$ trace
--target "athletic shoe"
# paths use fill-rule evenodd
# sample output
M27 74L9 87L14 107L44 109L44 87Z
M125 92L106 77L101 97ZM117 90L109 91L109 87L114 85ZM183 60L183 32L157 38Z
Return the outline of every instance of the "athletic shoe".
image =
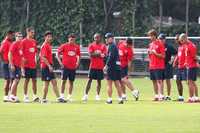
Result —
M4 102L9 102L9 96L4 96L3 101Z
M33 102L40 102L40 101L39 97L34 97L33 100Z
M96 95L95 99L96 101L100 101L101 100L99 95Z
M124 103L123 100L121 100L117 103L119 104L123 104Z
M82 101L86 102L88 99L88 95L84 95L82 99Z
M71 98L67 98L66 101L71 102L74 100ZM63 98L62 98L62 99L66 100Z
M159 98L158 97L154 97L153 101L159 101Z
M132 93L135 98L135 101L138 101L139 99L139 90L137 89L132 92L134 93Z
M29 102L29 97L24 97L24 99L23 99L25 103L29 103L30 101Z
M187 102L188 103L194 103L194 100L190 98L189 98Z
M164 100L169 101L171 100L171 97L170 96L166 96L165 98L164 96Z
M9 100L10 102L15 103L19 103L20 102L18 98L16 97L10 97Z
M122 96L122 100L124 101L128 101L127 97L126 96Z
M47 99L43 99L42 98L41 103L47 103L49 101Z
M112 100L108 100L107 99L106 104L112 104Z
M66 100L62 98L58 98L57 101L57 102L62 103L66 103L67 101Z

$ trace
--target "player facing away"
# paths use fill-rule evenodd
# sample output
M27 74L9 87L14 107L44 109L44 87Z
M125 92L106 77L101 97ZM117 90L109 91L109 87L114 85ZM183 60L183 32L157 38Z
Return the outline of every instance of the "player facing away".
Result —
M33 28L27 28L26 31L27 35L26 38L23 39L21 43L22 45L23 58L22 59L24 68L22 70L22 74L25 75L24 88L24 102L31 102L29 101L28 92L28 87L30 79L32 79L32 83L33 97L33 102L39 102L39 97L37 95L37 79L36 81L37 75L36 63L37 47L37 43L35 39L34 38L35 32Z
M172 63L173 65L173 60L172 56L175 56L177 53L176 49L171 45L166 42L166 35L162 33L158 36L158 38L161 42L162 41L165 46L165 66L164 75L164 79L166 82L167 92L167 96L165 96L165 100L171 100L171 96L170 98L171 92L171 80L173 77L173 68Z
M177 101L181 101L180 102L184 101L183 92L183 86L182 81L186 81L187 77L187 72L186 68L185 59L186 58L185 53L186 45L181 43L179 40L179 35L176 35L175 37L175 41L178 45L178 51L177 55L174 60L173 65L173 67L177 67L175 66L179 67L177 69L176 78L176 82L179 96L178 97Z
M57 98L57 102L63 103L67 102L61 97L60 97L57 84L53 70L53 63L52 46L51 47L53 38L52 35L53 34L49 31L46 31L44 36L45 40L41 47L40 54L40 65L41 69L42 81L44 82L43 89L44 89L43 96L41 102L42 103L47 103L47 97L49 85L50 81L53 87L53 90Z
M198 97L198 88L196 84L197 76L198 63L197 60L198 60L197 57L197 49L195 44L194 44L189 40L188 39L186 34L182 33L179 38L179 39L181 43L186 45L186 47L185 51L186 55L185 62L187 70L187 81L189 89L189 97L188 102L200 102L199 98Z
M165 56L165 49L164 45L161 41L157 39L157 32L153 29L148 32L148 36L150 37L151 43L149 45L148 52L149 58L149 62L150 78L152 81L154 89L155 97L154 96L154 101L162 101L164 99L163 90L163 80L165 65L165 60L164 62Z
M61 66L62 70L61 79L62 77L61 92L61 97L64 98L64 93L66 85L67 79L69 80L69 90L67 98L67 101L72 102L72 98L73 85L75 78L76 73L76 69L78 68L80 60L80 46L75 42L76 38L77 37L73 34L70 34L68 37L68 42L65 43L61 45L58 49L57 53L57 57L58 61ZM62 54L62 59L61 57Z
M123 41L121 40L118 44L119 54L120 62L121 72L121 76L122 80L120 82L122 89L122 98L123 100L127 100L126 91L126 87L128 87L131 91L131 92L137 102L138 98L139 100L139 92L137 88L136 90L129 79L128 74L129 70L130 71L133 58L133 42L131 38L129 38L125 41Z
M9 93L10 87L12 83L12 79L11 78L9 66L8 54L11 44L12 46L12 41L14 32L12 31L8 31L6 34L6 36L4 40L2 42L0 48L0 54L1 60L3 63L3 68L4 80L5 78L4 83L4 96L3 100L4 102L8 102L9 100L9 95L8 97Z
M100 99L100 94L101 84L101 80L103 80L104 76L103 69L105 64L104 63L104 59L106 55L107 49L105 44L101 43L101 38L100 34L96 33L95 35L94 33L94 43L93 41L90 45L89 43L88 51L90 58L90 62L89 73L88 77L89 77L86 87L85 92L83 93L85 93L82 99L83 101L87 101L88 97L88 94L91 87L92 80L97 80L96 94L96 98L95 98L98 102Z
M9 62L11 70L12 78L13 76L13 81L11 87L10 95L9 98L10 102L16 103L20 101L19 100L17 96L17 87L19 83L21 77L22 61L22 52L21 41L23 38L23 36L21 32L16 32L15 35L15 40L16 38L15 42L13 42L9 50L8 56L9 58Z
M115 88L117 89L118 97L119 104L123 104L122 96L122 92L120 84L121 76L120 62L119 57L119 51L115 43L114 42L114 38L112 34L110 33L106 33L105 38L106 38L106 42L108 45L107 59L106 64L103 70L107 72L107 80L108 88L107 92L108 94L108 98L106 102L108 104L112 104L112 91L113 93L112 86L114 81Z

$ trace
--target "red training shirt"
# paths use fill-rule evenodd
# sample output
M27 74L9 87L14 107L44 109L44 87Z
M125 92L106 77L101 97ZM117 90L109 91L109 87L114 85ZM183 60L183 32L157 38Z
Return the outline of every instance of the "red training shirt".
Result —
M183 44L179 46L178 49L178 59L177 57L178 63L178 68L181 69L186 67L185 62L186 54L185 56L186 52L185 54L185 49L186 45L184 44Z
M0 48L0 52L2 55L3 61L6 63L10 62L8 60L8 54L11 44L12 46L12 41L8 38L6 37L2 42Z
M189 68L193 68L197 67L197 58L196 60L197 53L197 49L195 44L190 41L188 41L186 45L186 51L185 49L186 57L186 67Z
M52 48L51 44L47 43L44 42L42 46L41 45L40 56L40 67L43 68L49 67L47 65L47 63L46 65L42 58L43 57L44 57L48 60L49 64L51 64L52 66L53 62Z

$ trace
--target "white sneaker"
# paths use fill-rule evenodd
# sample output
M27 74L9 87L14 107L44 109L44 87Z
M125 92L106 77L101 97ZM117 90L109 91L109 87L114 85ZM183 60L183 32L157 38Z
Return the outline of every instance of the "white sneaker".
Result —
M3 101L4 102L9 102L9 96L4 96Z
M84 95L82 99L82 101L86 102L88 99L88 95Z
M96 101L100 101L101 100L99 95L96 95L95 99Z
M24 97L24 99L23 99L25 103L29 103L30 102L29 97Z
M41 101L42 105L43 103L47 103L49 101L46 99L42 99Z
M15 96L10 96L9 99L10 102L15 103L19 103L19 99Z
M40 102L40 98L36 96L33 97L33 102Z
M140 100L139 99L139 89L138 91L137 89L132 92L132 93L135 98L136 101Z

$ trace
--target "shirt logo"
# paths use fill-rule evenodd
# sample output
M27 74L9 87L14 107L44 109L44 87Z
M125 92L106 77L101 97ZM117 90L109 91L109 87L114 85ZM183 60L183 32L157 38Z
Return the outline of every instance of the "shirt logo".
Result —
M19 50L19 54L22 55L23 54L22 50Z
M70 56L75 56L77 54L73 51L69 51L68 54Z
M101 50L95 50L95 53L97 53L101 54Z
M178 53L179 58L182 54L182 52L178 52Z
M29 48L29 52L34 53L35 51L35 49L33 48Z

